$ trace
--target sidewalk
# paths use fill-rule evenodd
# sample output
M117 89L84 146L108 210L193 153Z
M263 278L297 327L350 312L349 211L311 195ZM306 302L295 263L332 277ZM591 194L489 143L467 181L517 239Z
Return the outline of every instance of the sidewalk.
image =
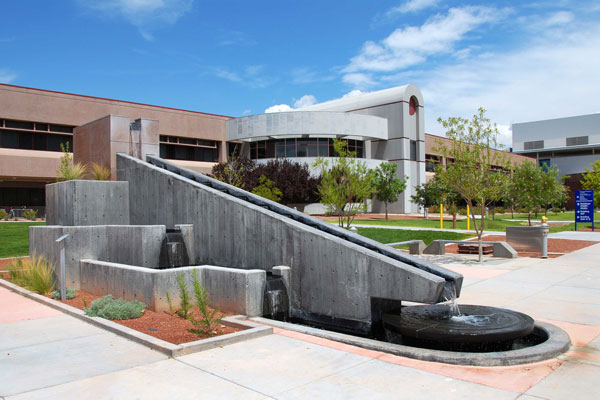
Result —
M440 397L447 399L591 399L597 397L596 383L600 377L600 278L600 243L555 259L520 258L492 264L450 263L447 267L463 274L465 279L459 303L502 306L529 313L532 317L558 325L570 334L574 348L563 356L539 363L512 367L465 367L423 362L359 348L289 331L277 329L273 335L177 358L171 358L0 288L0 396L4 399L77 399L186 398L369 399L428 399Z

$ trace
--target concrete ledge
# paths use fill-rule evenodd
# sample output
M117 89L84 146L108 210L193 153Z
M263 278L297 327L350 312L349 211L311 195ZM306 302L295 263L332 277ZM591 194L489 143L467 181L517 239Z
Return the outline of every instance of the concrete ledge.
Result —
M387 243L387 245L392 247L396 246L405 245L409 245L409 253L412 254L419 254L417 255L423 254L424 249L425 251L426 246L423 240L411 240L407 241L397 242L391 243Z
M183 275L189 291L193 290L193 275L196 270L198 279L207 292L209 301L224 312L254 316L262 315L263 299L266 277L266 272L262 270L246 270L205 265L159 270L130 265L86 259L82 259L80 263L81 289L89 293L97 295L111 294L129 300L138 300L144 302L152 311L163 311L170 310L166 294L168 290L173 306L177 306L180 301L178 276Z
M423 254L442 255L446 255L445 246L448 244L456 244L454 243L463 244L478 244L478 241L460 240L445 240L441 239L432 241L423 251ZM518 256L516 251L507 242L481 241L482 244L493 244L493 257L511 258L515 258Z
M0 286L52 308L91 324L143 345L172 357L180 356L240 342L274 333L272 327L249 322L243 314L229 317L222 319L223 324L237 328L246 329L242 331L182 344L176 345L132 329L109 320L97 317L89 317L81 310L27 290L4 280L0 279Z
M527 348L502 352L472 353L452 352L418 348L390 343L323 330L295 324L282 322L259 317L249 319L260 323L279 328L311 335L367 349L425 361L437 362L458 365L483 366L506 366L532 363L554 358L569 350L571 342L568 334L563 330L553 325L547 323L536 321L535 327L547 333L549 337L547 341L538 345Z

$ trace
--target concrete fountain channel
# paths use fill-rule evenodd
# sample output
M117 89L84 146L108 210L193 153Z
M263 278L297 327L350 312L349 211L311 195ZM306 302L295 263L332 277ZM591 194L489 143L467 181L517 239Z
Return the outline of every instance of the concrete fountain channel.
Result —
M570 344L568 334L553 325L533 321L512 344L475 351L451 351L443 346L410 343L400 318L414 307L403 307L402 301L436 305L460 296L463 277L459 274L229 185L152 156L143 161L123 154L117 154L117 182L71 181L46 185L47 226L30 227L30 253L45 256L58 264L60 247L54 241L65 234L69 235L65 241L67 286L94 294L106 294L143 301L154 311L168 310L166 291L175 305L179 302L177 276L182 274L190 287L195 272L209 295L209 300L223 311L241 314L261 323L324 337L368 348L423 360L472 365L512 365L552 358L567 350ZM457 329L482 328L481 321L491 320L502 325L510 311L490 308L487 319L477 315L453 321L461 326L445 326L450 338ZM476 329L464 337L476 336Z

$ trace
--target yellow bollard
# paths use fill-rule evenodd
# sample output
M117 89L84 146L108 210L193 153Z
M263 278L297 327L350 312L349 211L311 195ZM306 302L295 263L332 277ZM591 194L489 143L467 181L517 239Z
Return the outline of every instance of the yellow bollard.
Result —
M440 204L440 229L443 229L443 204Z
M470 208L468 204L467 207L467 230L470 230L470 218L471 220Z

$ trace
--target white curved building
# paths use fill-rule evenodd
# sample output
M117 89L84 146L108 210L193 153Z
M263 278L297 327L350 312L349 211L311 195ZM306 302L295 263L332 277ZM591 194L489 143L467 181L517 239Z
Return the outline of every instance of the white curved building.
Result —
M408 176L407 190L400 195L398 202L388 206L391 213L418 212L417 206L410 202L410 197L414 192L414 187L425 182L425 139L422 94L416 85L408 85L317 104L289 112L263 114L231 119L226 122L226 139L231 148L234 142L240 144L240 154L261 162L276 158L289 158L312 165L316 157L333 157L333 138L348 140L348 148L353 151L372 168L385 161L398 164L398 176ZM371 207L374 212L382 211L382 205L375 201Z

